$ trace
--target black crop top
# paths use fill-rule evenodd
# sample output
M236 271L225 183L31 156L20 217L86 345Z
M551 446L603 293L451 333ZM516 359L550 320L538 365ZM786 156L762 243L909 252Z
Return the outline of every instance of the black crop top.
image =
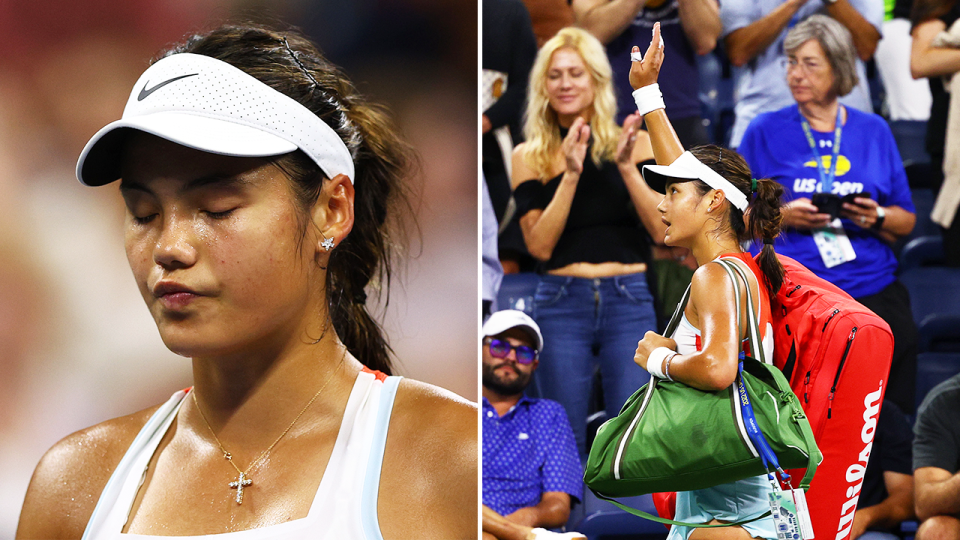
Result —
M617 262L628 264L649 262L651 240L640 220L621 175L614 162L603 162L599 168L590 157L589 147L570 210L566 225L548 261L541 263L541 271L547 271L563 267L576 262L596 263ZM555 194L563 175L561 174L545 183L535 179L525 181L518 185L514 192L518 218L535 209L545 209ZM637 165L654 164L653 159Z

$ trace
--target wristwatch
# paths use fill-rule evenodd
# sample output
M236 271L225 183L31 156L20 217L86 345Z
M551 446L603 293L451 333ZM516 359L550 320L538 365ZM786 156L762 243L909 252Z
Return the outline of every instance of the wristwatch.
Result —
M839 0L823 0L824 4L828 6L836 3Z
M876 209L877 214L877 218L875 222L871 227L871 229L879 231L882 227L882 225L885 219L885 211L883 207L879 206Z

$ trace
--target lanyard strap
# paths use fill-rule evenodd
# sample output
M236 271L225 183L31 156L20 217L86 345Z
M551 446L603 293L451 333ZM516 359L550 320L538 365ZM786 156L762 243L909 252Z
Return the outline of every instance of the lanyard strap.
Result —
M838 109L835 127L835 136L833 146L833 152L829 172L825 171L823 166L821 157L817 149L816 142L812 134L812 130L809 124L800 112L801 124L812 153L821 181L821 187L820 191L826 193L832 193L832 185L835 177L840 147L842 126L841 119L842 105L838 105Z
M778 459L759 427L756 420L747 390L742 379L744 353L741 352L736 382L741 406L741 412L745 428L751 440L759 451L761 460L771 482L775 482L773 471L778 471L788 484L790 476L782 470L779 464Z

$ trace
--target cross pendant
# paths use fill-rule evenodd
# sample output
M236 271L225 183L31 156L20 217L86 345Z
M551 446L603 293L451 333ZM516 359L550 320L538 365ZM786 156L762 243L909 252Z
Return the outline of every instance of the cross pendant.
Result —
M236 498L237 505L242 504L243 496L243 488L252 484L252 479L247 478L244 472L240 472L237 481L231 482L229 484L229 488L237 489Z

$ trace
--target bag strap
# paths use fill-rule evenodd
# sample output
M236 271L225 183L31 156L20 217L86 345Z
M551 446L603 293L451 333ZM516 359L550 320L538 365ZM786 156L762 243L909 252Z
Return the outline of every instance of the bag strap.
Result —
M695 528L714 528L738 526L759 520L769 516L772 512L768 511L754 518L730 523L712 524L682 522L659 517L623 504L592 489L590 490L599 498L610 502L622 510L641 518L667 525L674 525Z
M682 318L685 307L689 300L692 285L688 285L667 325L663 335L667 337L672 337Z
M759 317L754 306L750 284L745 272L740 265L734 262L735 259L727 259L721 258L716 261L725 269L733 282L738 304L740 299L739 290L739 281L735 278L734 271L743 281L746 289L747 303L747 330L751 348L751 356L759 360L764 363L767 363L760 336L759 323ZM738 308L737 313L738 328L740 328L740 311Z
M743 269L731 260L720 259L716 262L722 265L733 281L736 294L739 302L739 282L733 274L734 270L746 284L746 291L748 308L747 313L752 354L763 363L765 358L759 335L759 323L752 299L752 292ZM799 487L805 491L809 488L811 482L817 466L814 462L814 457L811 448L816 448L815 440L811 429L808 423L799 422L808 460L806 471L800 483ZM761 446L769 447L761 432L758 436L762 439ZM738 309L738 329L740 320L740 315ZM785 474L778 466L777 467L781 474ZM777 463L774 458L773 463Z

